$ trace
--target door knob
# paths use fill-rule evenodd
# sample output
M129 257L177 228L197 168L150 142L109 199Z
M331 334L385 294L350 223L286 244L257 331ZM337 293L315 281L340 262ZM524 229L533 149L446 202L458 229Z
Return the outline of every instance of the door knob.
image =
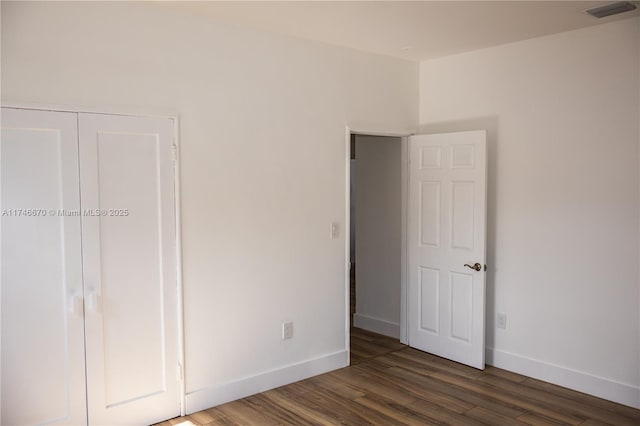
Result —
M482 267L483 266L479 263L475 263L474 265L464 264L464 266L474 270L477 271L481 271Z

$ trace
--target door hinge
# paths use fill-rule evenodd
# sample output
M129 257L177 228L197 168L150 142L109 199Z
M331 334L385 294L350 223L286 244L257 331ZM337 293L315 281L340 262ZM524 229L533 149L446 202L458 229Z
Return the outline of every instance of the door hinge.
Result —
M178 381L182 381L183 379L183 369L182 364L178 364L177 369L177 379Z
M173 160L176 161L177 161L178 152L177 149L177 145L173 144L172 146Z

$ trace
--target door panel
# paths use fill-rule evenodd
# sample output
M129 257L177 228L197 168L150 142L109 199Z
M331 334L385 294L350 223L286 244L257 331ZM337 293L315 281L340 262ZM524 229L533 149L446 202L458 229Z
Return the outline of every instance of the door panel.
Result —
M419 324L422 330L433 333L439 333L439 305L440 283L440 271L432 268L420 267L420 285L419 290L421 307Z
M485 273L467 268L464 264L485 264L486 178L486 135L483 130L482 131L412 136L409 140L409 198L408 219L409 317L409 344L413 347L479 368L484 368Z
M452 248L473 251L474 241L474 194L475 190L474 186L474 182L464 181L454 182L452 184Z
M29 424L86 424L81 250L78 181L77 130L76 114L69 113L2 108L1 145L2 232L1 357L2 409L1 423L6 425Z
M158 173L158 139L155 135L99 134L97 138L99 189L100 206L111 206L129 209L129 216L107 216L99 218L100 230L101 279L102 317L104 350L106 398L106 406L115 406L137 398L149 396L163 391L165 387L163 369L163 328L156 326L162 324L162 281L161 234L159 227L161 221ZM144 335L144 345L139 339ZM129 377L137 377L134 382Z
M82 206L94 214L83 217L83 237L86 298L88 302L86 317L87 374L90 422L96 424L147 424L179 415L179 384L177 376L178 361L176 255L173 176L173 127L170 119L79 114Z
M451 332L450 337L469 343L471 343L472 315L472 299L473 277L469 274L465 274L450 272L451 298L450 304L451 308Z
M421 201L420 206L421 210L419 216L420 225L421 245L437 247L440 245L440 235L441 231L440 210L441 186L440 182L434 181L420 181L420 197Z

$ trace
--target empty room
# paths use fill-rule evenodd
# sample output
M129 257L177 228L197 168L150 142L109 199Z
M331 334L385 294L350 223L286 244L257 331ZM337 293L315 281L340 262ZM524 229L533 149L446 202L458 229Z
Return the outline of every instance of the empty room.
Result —
M267 425L346 424L639 425L640 413L640 1L4 1L0 1L0 211L0 425Z

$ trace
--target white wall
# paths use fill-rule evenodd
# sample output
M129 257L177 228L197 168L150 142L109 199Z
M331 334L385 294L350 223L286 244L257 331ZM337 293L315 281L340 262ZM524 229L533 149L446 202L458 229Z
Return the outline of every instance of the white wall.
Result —
M401 192L401 138L381 137L356 135L355 188L356 300L356 312L354 316L354 326L397 338L400 338L400 322L401 234L402 205Z
M14 3L2 1L2 102L18 101L145 112L172 111L180 115L185 302L186 382L190 412L346 364L345 239L344 225L339 239L329 239L330 222L345 218L345 126L374 131L414 131L418 124L418 64L320 44L221 25L190 15L172 15L170 11L136 3ZM281 321L294 321L294 339L281 341Z
M487 342L490 363L640 407L640 354L638 250L639 134L639 20L636 18L421 63L421 129L424 133L485 128L489 130L489 157ZM507 313L507 330L495 330L495 312Z

